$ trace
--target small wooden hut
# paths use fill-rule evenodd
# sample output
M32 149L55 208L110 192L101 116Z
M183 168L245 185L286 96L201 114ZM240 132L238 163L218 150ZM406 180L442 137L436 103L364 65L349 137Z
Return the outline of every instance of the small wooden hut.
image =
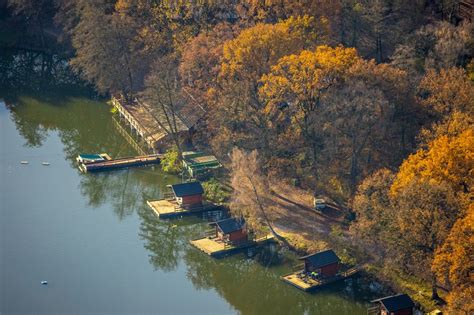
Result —
M173 193L175 199L178 205L185 209L198 208L203 206L202 201L203 203L203 195L204 191L202 185L198 182L189 182L186 183L171 185L171 189Z
M334 276L338 273L339 269L339 264L340 260L333 250L327 250L320 252L299 258L299 259L304 261L304 271L308 273L316 273L322 277L330 277Z
M399 294L397 295L389 296L371 301L371 303L376 303L377 305L371 308L371 314L392 315L411 315L414 313L414 309L415 305L412 299L406 294Z
M214 223L215 227L215 237L220 240L229 243L234 244L240 244L244 242L248 241L248 237L247 232L245 221L243 219L229 218Z

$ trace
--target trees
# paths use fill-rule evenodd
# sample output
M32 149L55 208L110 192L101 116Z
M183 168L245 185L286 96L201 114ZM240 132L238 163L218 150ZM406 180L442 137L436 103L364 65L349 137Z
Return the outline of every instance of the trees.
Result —
M315 51L303 51L299 54L286 56L280 59L278 63L274 66L269 74L263 76L261 80L263 84L259 91L261 97L266 103L266 113L285 113L279 119L285 119L286 114L295 126L290 125L289 128L296 128L295 132L302 135L304 142L310 149L311 162L313 175L317 178L317 170L316 165L322 141L322 128L324 121L322 113L325 109L322 99L329 88L341 81L344 73L358 58L355 49L339 47L333 48L326 46L318 46Z
M340 169L337 177L342 178L347 177L351 193L354 192L361 175L365 175L377 168L395 164L402 159L407 146L403 139L409 132L405 116L411 105L410 92L406 82L406 73L385 64L377 64L373 61L367 61L359 59L346 71L340 84L335 85L329 92L324 102L325 110L324 118L327 122L327 142L325 154L329 160L335 161Z
M241 32L235 39L228 41L224 44L222 62L218 82L216 113L222 128L226 128L234 139L225 139L225 143L220 142L219 147L231 146L235 144L248 149L260 148L264 159L268 156L271 139L271 129L269 125L269 117L264 112L265 105L261 100L258 93L261 76L269 71L272 65L276 64L281 57L299 51L310 42L310 38L315 38L310 27L313 25L311 18L302 17L275 24L258 24ZM318 33L318 28L313 32ZM294 32L289 31L294 28Z
M473 182L472 172L474 168L474 135L472 129L468 129L457 136L452 137L446 136L441 136L429 144L427 149L421 149L407 158L401 166L393 185L391 188L391 193L396 196L399 192L415 178L420 178L433 183L440 183L445 182L450 185L455 192L461 195L470 193Z
M452 67L454 68L442 69L439 72L433 69L429 69L421 81L418 88L419 99L420 103L433 111L438 116L443 117L451 114L455 111L463 112L474 116L474 86L473 82L469 80L464 69Z
M439 21L434 23L423 26L408 36L406 41L397 46L391 58L394 65L403 69L411 72L415 75L421 73L426 69L432 68L437 69L464 66L473 55L471 44L472 38L472 24L466 23L456 26L443 21Z
M290 129L296 137L301 137L305 146L311 167L311 174L317 178L318 162L328 172L331 168L338 169L338 178L344 178L348 173L349 185L354 190L361 171L368 172L368 163L363 165L362 155L370 156L371 164L387 163L387 155L395 159L392 153L386 155L381 145L391 142L398 137L403 137L404 130L399 131L396 127L403 127L401 114L410 103L410 95L406 80L406 73L387 65L361 59L353 48L318 46L315 51L304 51L297 55L291 55L281 58L277 65L273 66L269 74L263 76L261 80L263 84L259 91L262 100L266 101L266 112L274 115L282 122L286 121L285 128L281 128L286 134ZM405 144L400 140L397 150ZM320 159L324 156L327 163Z
M41 48L44 49L50 48L46 40L45 34L45 30L46 26L51 23L52 18L56 12L57 6L56 2L52 0L8 0L8 6L13 9L14 14L24 17L27 24L31 23L34 28L39 29L39 36Z
M398 243L392 249L396 256L396 264L403 269L413 272L431 282L433 299L437 298L437 282L436 273L429 272L436 250L441 247L452 226L460 214L458 201L450 185L444 182L430 182L423 178L414 178L401 189L397 196L393 198L394 210L396 214L395 224L397 229Z
M180 131L187 130L178 116L178 111L184 104L184 100L178 75L177 60L175 56L171 55L156 60L152 67L151 74L149 74L145 80L145 88L141 95L145 103L144 106L149 109L149 112L162 129L167 133L173 141L178 153L178 160L181 160L182 149L179 135Z
M436 251L432 269L437 275L439 280L445 285L450 285L450 291L447 299L448 301L449 312L453 313L463 313L468 314L474 312L474 305L471 298L474 293L474 286L470 274L474 268L472 258L474 254L474 248L472 244L474 244L474 204L470 204L465 215L457 221L452 228L443 246Z
M86 0L76 3L79 21L71 31L72 42L77 54L71 61L72 67L87 80L95 84L98 90L103 93L109 91L113 93L123 93L128 100L136 90L137 79L136 74L140 66L139 55L135 49L133 40L136 35L136 29L133 20L111 13L114 7L105 1L100 2Z
M235 147L232 152L232 166L231 183L233 190L230 206L232 213L238 217L244 217L249 227L256 232L263 232L262 220L267 225L274 234L271 219L271 213L268 212L266 205L270 188L266 176L262 174L260 162L258 158L257 150L247 153Z
M370 247L373 249L367 251L375 259L382 261L385 257L390 248L386 244L392 244L393 238L392 232L395 228L393 224L395 220L396 212L392 210L392 205L389 194L389 189L395 176L392 172L386 169L380 169L363 180L359 186L353 202L353 209L356 215L356 219L350 228L351 233L358 241L362 240L366 247Z
M220 71L220 65L223 52L223 43L232 39L237 35L239 28L227 23L220 23L213 28L210 32L204 32L191 39L184 47L179 66L179 72L183 87L190 96L192 102L196 102L209 109L213 93L216 89L217 77Z

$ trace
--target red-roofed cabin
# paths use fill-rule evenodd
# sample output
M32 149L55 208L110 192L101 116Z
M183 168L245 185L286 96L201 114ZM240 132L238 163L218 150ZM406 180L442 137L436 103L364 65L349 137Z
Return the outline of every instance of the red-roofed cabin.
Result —
M171 185L171 189L174 195L176 202L183 208L189 209L202 207L203 196L204 190L199 182L190 182L186 183Z
M310 272L315 272L319 275L323 277L329 277L334 276L338 273L339 269L339 264L340 260L338 256L331 250L327 250L321 252L299 258L300 260L304 260L305 268L305 272L312 273Z
M223 241L231 243L236 244L244 242L248 240L247 230L246 228L245 221L242 219L228 218L230 219L225 219L214 223L216 228L216 232L215 237Z
M378 305L368 310L371 311L371 314L392 315L412 315L414 312L414 303L410 297L406 294L397 294L399 295L390 296L375 300L371 301L373 303L377 303Z

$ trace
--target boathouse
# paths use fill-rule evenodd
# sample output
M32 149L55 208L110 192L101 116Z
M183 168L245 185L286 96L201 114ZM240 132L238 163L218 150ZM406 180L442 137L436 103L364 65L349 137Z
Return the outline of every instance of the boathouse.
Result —
M340 260L333 250L328 250L299 258L300 260L304 260L304 271L308 273L316 273L320 276L325 277L330 277L334 276L338 273L339 269L339 264Z
M188 209L194 208L198 208L203 206L203 195L204 191L202 186L200 182L189 182L186 183L171 185L171 189L173 193L175 199L178 205L183 208Z
M229 218L213 223L215 226L215 237L220 240L227 243L235 244L239 244L248 241L248 237L247 232L245 221L243 219Z
M376 303L377 305L369 309L368 313L372 314L389 315L411 315L414 313L414 309L415 305L412 299L406 294L397 294L399 295L390 296L378 299L371 301L371 303Z
M190 176L194 178L198 178L211 172L222 167L222 166L214 155L208 154L201 152L187 151L189 152L183 152L183 166Z
M200 106L191 102L177 106L176 110L173 117L173 126L170 126L170 122L164 113L156 109L156 107L139 99L128 101L121 95L117 94L112 96L111 102L118 112L120 119L123 119L130 127L131 135L136 134L140 140L137 144L143 142L149 150L156 153L166 147L169 142L170 135L169 130L174 130L182 141L188 139L198 121L205 115L204 109Z

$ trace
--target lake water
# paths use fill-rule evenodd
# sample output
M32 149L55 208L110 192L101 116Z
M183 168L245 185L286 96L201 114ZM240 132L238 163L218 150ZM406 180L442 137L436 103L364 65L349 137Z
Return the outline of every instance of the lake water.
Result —
M46 96L42 93L10 92L0 96L0 314L302 314L366 314L365 297L359 280L342 282L310 294L302 292L280 281L279 276L291 270L291 261L272 267L241 255L216 260L205 255L189 245L188 241L203 234L208 224L198 218L168 222L158 220L146 205L146 200L161 197L164 186L180 180L162 173L158 168L140 168L97 174L82 174L76 167L75 157L81 153L98 153L105 152L114 157L137 154L117 130L108 105L67 91ZM43 280L50 282L46 287L39 283ZM29 161L26 166L19 161ZM47 167L42 162L51 163Z

